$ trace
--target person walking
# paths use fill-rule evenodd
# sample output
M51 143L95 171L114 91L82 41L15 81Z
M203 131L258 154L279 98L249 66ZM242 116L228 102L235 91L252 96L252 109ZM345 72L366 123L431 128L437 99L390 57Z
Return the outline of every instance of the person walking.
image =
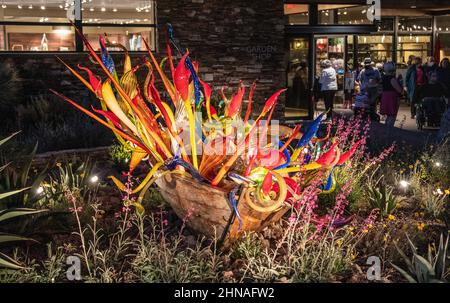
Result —
M373 67L371 58L366 58L364 61L364 69L360 73L358 80L360 86L361 94L365 94L368 98L368 102L369 102L371 106L370 111L374 114L376 114L376 110L377 102L379 95L379 85L381 81L381 76L379 70Z
M438 69L438 65L436 64L435 59L435 58L431 56L427 58L427 62L423 65L423 69L426 76L432 72L436 71ZM424 81L427 82L427 81L428 80Z
M420 57L416 57L414 63L408 70L406 76L406 80L405 78L407 88L408 96L410 101L411 109L411 118L413 119L416 113L416 109L415 102L416 98L415 94L418 89L425 84L425 75L422 64L422 60Z
M428 78L428 82L423 85L417 89L415 96L415 103L419 103L420 102L425 98L440 98L446 96L448 93L446 88L439 81L438 83L437 71L431 71L429 74Z
M390 127L394 127L399 108L400 100L400 96L403 90L402 87L396 78L396 68L394 62L388 62L384 64L384 74L382 78L382 90L380 110L380 114L386 116L385 125Z
M353 98L355 91L355 72L350 69L350 67L347 67L347 71L345 72L344 79L344 95L345 99L343 105L344 109L351 109L352 107L353 102Z
M333 68L330 60L325 60L321 62L322 68L322 73L321 71L319 82L321 86L321 91L324 98L325 106L327 113L327 120L330 120L332 117L333 105L334 101L334 97L338 88L337 81L337 77L335 69Z
M438 82L439 82L444 85L449 93L450 93L450 61L448 58L444 58L441 62L439 67L437 71ZM450 96L446 96L447 98Z

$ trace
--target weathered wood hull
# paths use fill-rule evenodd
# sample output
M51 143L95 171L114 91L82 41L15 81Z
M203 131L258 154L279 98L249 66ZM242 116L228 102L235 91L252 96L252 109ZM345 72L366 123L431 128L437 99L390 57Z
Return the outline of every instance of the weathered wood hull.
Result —
M268 225L281 219L290 206L283 206L271 212L265 213L257 211L251 208L245 201L243 193L238 200L238 210L242 220L242 226L239 228L239 221L236 217L229 199L229 191L219 188L215 188L184 176L175 174L167 174L158 179L156 182L164 199L168 202L178 216L182 219L186 219L187 226L209 238L214 238L229 243L240 237L244 232L251 231L260 231Z

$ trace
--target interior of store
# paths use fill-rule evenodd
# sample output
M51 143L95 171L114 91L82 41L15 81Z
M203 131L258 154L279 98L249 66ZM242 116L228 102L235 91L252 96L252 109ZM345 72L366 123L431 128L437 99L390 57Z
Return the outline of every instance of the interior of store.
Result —
M75 32L67 22L67 17L73 6L72 1L52 0L29 1L22 0L1 1L0 12L0 50L7 51L75 51ZM99 49L98 36L107 32L109 41L113 44L121 44L133 51L145 51L142 39L146 39L153 48L155 36L153 24L155 23L154 5L153 1L134 0L130 1L110 0L82 0L83 31L95 48Z

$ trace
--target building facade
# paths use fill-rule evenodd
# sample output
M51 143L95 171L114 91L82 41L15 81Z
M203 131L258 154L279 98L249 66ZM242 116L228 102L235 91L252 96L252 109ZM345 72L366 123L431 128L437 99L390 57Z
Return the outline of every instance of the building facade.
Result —
M57 59L56 55L75 67L80 62L89 62L81 41L66 17L75 14L75 26L86 35L87 39L98 49L98 34L107 34L111 51L121 51L113 44L120 44L129 48L134 61L139 62L145 55L143 39L149 42L153 50L161 60L166 54L166 22L173 24L175 34L181 45L189 49L194 59L200 62L200 76L206 81L215 85L217 99L221 86L226 85L228 94L232 93L241 79L248 87L256 79L257 85L255 99L260 106L266 98L281 87L290 88L278 105L276 114L279 119L310 119L314 113L312 88L319 69L319 62L327 57L335 62L339 77L339 87L342 92L343 73L346 69L355 67L366 57L371 57L374 62L396 61L400 70L404 71L409 55L442 58L450 55L450 1L425 0L403 1L381 0L381 21L373 21L368 17L372 6L367 5L365 0L296 0L277 1L269 0L248 1L242 0L163 0L159 1L79 0L74 1L42 0L33 1L21 0L6 0L1 2L0 15L0 63L18 72L17 80L25 98L48 93L49 88L60 90L68 95L86 100L92 97L75 78L71 76ZM114 54L120 68L120 55ZM255 112L260 110L256 105Z

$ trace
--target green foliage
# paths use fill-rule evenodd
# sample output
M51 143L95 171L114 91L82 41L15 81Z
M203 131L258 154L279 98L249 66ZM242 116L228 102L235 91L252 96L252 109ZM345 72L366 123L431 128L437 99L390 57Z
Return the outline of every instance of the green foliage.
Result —
M408 268L404 269L396 265L392 264L393 267L400 272L405 279L412 283L427 283L446 282L446 278L450 272L446 266L447 264L447 258L449 236L444 243L443 235L441 235L437 251L430 245L428 249L428 257L425 258L418 254L417 249L410 239L408 238L413 256L409 259L402 250L397 247L399 253L403 258Z
M17 117L14 129L21 129L22 133L16 144L17 149L25 148L39 142L38 152L42 152L67 149L96 147L109 145L113 139L112 135L103 128L94 123L90 118L67 106L53 95L39 95L33 97L27 102L16 107L16 113Z
M422 199L421 197L422 205L422 206L427 213L435 218L440 218L441 214L445 211L446 204L448 200L447 196L446 196L435 191L431 186L427 186L422 194Z
M248 233L237 241L234 245L231 257L235 259L244 259L257 258L262 256L264 248L261 241L255 233Z
M0 283L53 283L56 281L60 281L64 279L66 275L66 254L65 256L62 248L55 249L54 250L50 244L47 247L47 253L44 261L40 262L33 260L28 263L26 268L19 268L18 270L4 269L0 268ZM16 252L14 259L18 259L25 263L27 261L23 259L24 256L20 255Z
M399 204L403 199L397 196L393 193L394 189L392 187L385 184L381 184L381 180L383 177L383 175L378 178L379 179L374 180L373 175L368 179L368 183L366 189L367 197L372 208L375 209L379 209L381 214L385 216L392 214Z
M163 205L167 205L167 203L162 196L158 188L154 187L152 187L147 190L141 203L146 209L150 209L163 206Z
M86 200L91 191L97 184L97 182L92 182L92 179L95 175L96 168L94 163L89 157L83 160L79 161L74 157L74 158L57 163L57 169L50 174L49 181L50 182L42 184L43 192L40 201L40 205L46 205L46 207L54 207L63 202L67 202L64 195L67 190L77 193L81 199Z
M124 145L119 143L115 143L110 147L109 154L114 164L119 170L123 171L128 169L129 163L132 153L131 149Z
M44 212L44 210L38 210L23 208L7 208L7 209L0 211L0 224L4 224L8 220L19 217ZM26 241L31 239L7 233L0 232L0 245L7 243L21 241ZM5 255L0 253L0 267L5 267L13 269L18 269L22 267L14 260L10 258ZM0 203L5 203L7 198L8 199L23 193L30 188L24 188L11 191L0 193ZM0 146L13 137L11 136L0 141ZM17 187L17 178L13 175L13 181L12 185ZM28 176L29 165L25 173L21 174L22 178ZM10 187L12 183L7 183L8 186L3 186L2 191L6 188ZM25 178L20 180L23 182L28 182L27 178ZM10 181L10 179L6 179L4 180ZM22 204L21 202L16 204Z
M35 177L32 177L31 167L36 152L37 144L33 151L28 155L16 159L13 163L4 155L0 155L0 173L1 171L0 180L0 192L8 192L19 191L17 194L6 197L3 204L3 208L20 207L31 207L37 199L36 192L45 176L44 173L46 169L45 169ZM25 192L24 188L31 189L26 191Z

